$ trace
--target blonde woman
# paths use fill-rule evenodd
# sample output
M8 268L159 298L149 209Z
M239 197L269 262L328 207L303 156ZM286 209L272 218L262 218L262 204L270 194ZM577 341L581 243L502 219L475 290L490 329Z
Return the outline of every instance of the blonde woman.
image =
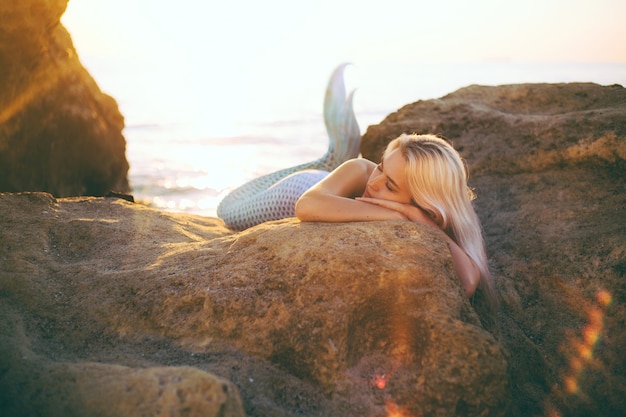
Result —
M221 202L216 213L231 229L242 230L267 221L296 216L302 221L340 222L402 219L429 225L443 231L447 237L455 269L468 296L472 295L480 284L490 302L495 300L493 285L489 272L479 219L473 209L471 202L473 195L467 184L467 172L460 156L445 139L430 135L402 135L389 143L379 165L365 159L358 159L361 135L352 106L352 94L346 95L343 74L346 64L341 64L332 74L326 91L324 105L324 118L329 137L329 146L326 154L316 161L281 170L255 179L231 191Z
M403 134L389 143L379 165L365 159L352 159L345 162L308 190L296 201L295 214L303 222L337 222L395 220L407 220L428 225L443 231L447 237L455 270L467 295L471 297L480 284L489 300L494 300L493 284L489 272L480 222L470 202L474 196L467 184L467 172L460 156L446 140L432 135L409 135Z

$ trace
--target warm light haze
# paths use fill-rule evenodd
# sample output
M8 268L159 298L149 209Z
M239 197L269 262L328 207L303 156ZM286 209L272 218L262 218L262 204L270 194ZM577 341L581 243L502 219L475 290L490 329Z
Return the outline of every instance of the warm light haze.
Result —
M70 0L62 22L71 34L80 59L103 91L115 98L125 119L126 154L130 164L129 178L134 196L159 208L214 215L218 203L230 190L260 175L319 158L329 146L322 115L325 88L331 72L341 63L349 62L345 75L348 90L356 89L353 105L361 133L404 105L443 96L471 84L494 85L534 82L590 82L626 85L626 2L622 0L529 0L522 2L488 0L462 1L389 0L385 1L329 0L307 1L279 0L192 1L134 0Z
M347 74L348 85L359 88L354 106L359 110L359 96L382 95L393 83L397 72L413 70L421 64L448 62L452 65L463 62L626 62L626 3L622 0L530 0L523 2L480 0L471 2L456 0L435 2L396 0L372 2L331 0L297 2L286 0L216 2L212 1L183 0L176 2L137 0L71 0L62 21L70 31L79 55L103 90L117 98L129 122L141 123L138 114L149 111L156 119L200 120L209 115L220 114L220 124L213 122L218 135L249 118L260 120L288 107L292 111L321 111L322 93L329 74L338 63L347 62L355 64ZM129 102L135 94L151 98L152 108L140 112ZM196 114L177 114L179 101L195 102ZM320 97L309 102L301 97ZM407 97L407 102L424 97Z

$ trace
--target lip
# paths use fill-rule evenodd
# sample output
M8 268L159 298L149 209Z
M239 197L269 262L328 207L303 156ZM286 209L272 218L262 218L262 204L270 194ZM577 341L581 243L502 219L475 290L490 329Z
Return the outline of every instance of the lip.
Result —
M367 189L366 189L362 196L362 197L371 198L371 195Z

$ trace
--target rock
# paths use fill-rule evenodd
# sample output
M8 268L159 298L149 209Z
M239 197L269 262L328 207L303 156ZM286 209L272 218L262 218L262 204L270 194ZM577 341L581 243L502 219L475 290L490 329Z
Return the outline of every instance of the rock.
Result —
M137 368L83 361L78 362L56 361L41 356L31 350L24 326L15 326L23 320L8 306L3 306L3 342L0 348L3 392L0 396L0 408L2 415L13 416L46 415L50 417L95 415L102 416L156 416L160 415L175 416L244 416L244 410L236 387L231 383L194 367L159 367Z
M0 393L16 393L1 399L0 406L15 412L27 403L34 414L60 415L68 409L77 414L97 414L103 410L103 394L116 405L111 414L138 415L149 410L171 410L171 415L184 415L184 406L207 407L209 415L239 415L238 403L236 384L248 416L363 416L409 415L480 416L503 415L507 393L506 354L492 335L483 328L453 271L450 255L440 231L405 222L329 224L300 223L294 219L268 223L233 235L220 220L158 211L119 199L83 197L58 199L44 193L0 194L0 306L2 317L10 317L0 337L9 341L0 357ZM17 380L25 387L22 398L13 385Z
M369 126L362 140L361 152L366 159L378 160L387 143L401 133L436 133L449 139L468 161L473 176L488 175L510 175L522 172L544 171L565 164L585 164L592 169L597 163L619 170L626 156L626 143L622 140L626 134L626 89L619 85L605 86L589 83L566 84L523 84L492 87L472 86L461 89L440 99L417 102L406 106L388 116L380 125Z
M125 154L125 142L122 132L124 121L113 98L103 94L79 61L70 36L60 23L60 19L67 5L67 0L7 0L0 3L0 119L0 191L46 191L58 196L87 195L103 196L109 190L124 192L130 191L127 176L129 166Z
M478 196L475 205L484 227L488 252L501 303L497 321L491 329L506 348L511 380L511 416L546 415L574 416L601 415L622 415L626 407L626 358L623 353L626 337L623 324L626 319L624 276L626 272L626 89L618 85L602 86L593 83L511 85L493 87L469 86L439 99L412 103L388 116L380 125L369 127L363 138L362 149L363 156L377 161L388 141L403 132L436 133L448 138L467 160L470 173L470 183Z

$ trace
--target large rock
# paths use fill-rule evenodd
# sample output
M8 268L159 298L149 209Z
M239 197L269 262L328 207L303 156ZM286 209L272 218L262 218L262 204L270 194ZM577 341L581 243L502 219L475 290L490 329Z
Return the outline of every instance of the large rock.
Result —
M289 220L263 225L236 235L228 231L220 220L161 212L117 200L85 198L56 200L45 194L7 194L0 196L0 396L0 411L10 415L107 415L102 398L110 399L110 414L241 415L240 395L247 416L456 415L503 415L513 417L533 415L622 415L626 407L625 261L626 257L625 90L619 86L575 85L472 86L440 99L414 103L389 116L381 125L369 127L363 142L363 154L375 160L388 140L403 131L440 133L450 138L467 159L501 305L495 321L485 314L479 298L468 304L450 268L450 260L440 235L427 228L402 223L304 224Z
M42 413L51 415L137 415L158 410L167 415L240 415L239 390L248 416L386 416L395 412L401 415L481 416L502 415L505 407L507 381L505 355L497 341L482 326L453 271L449 251L440 231L405 222L333 224L302 224L293 219L266 224L232 235L220 220L188 215L166 213L116 199L76 198L54 200L49 194L4 194L0 196L0 311L7 320L1 329L0 372L0 406L17 416Z
M369 126L362 140L361 150L364 158L378 160L387 143L401 133L436 133L448 138L468 161L473 176L492 175L512 175L523 172L537 172L574 165L593 169L597 166L608 168L618 175L626 156L626 89L619 85L605 86L589 83L566 84L523 84L492 87L470 86L439 99L418 102L407 105L387 117L380 125Z
M85 195L104 195L110 190L125 192L129 189L127 174L129 166L125 156L125 142L122 132L124 121L114 100L102 93L80 62L69 35L59 22L68 0L2 0L0 7L0 191L46 191L58 196Z
M489 256L501 301L500 313L494 330L510 354L508 361L511 373L512 403L509 415L612 416L623 415L626 408L626 330L626 295L624 281L626 270L626 90L618 85L574 84L509 85L494 87L470 86L439 99L412 103L388 116L380 125L369 127L363 139L362 152L365 157L377 160L387 142L402 132L437 133L449 138L466 159L469 166L470 181L478 196L475 204L484 226Z

